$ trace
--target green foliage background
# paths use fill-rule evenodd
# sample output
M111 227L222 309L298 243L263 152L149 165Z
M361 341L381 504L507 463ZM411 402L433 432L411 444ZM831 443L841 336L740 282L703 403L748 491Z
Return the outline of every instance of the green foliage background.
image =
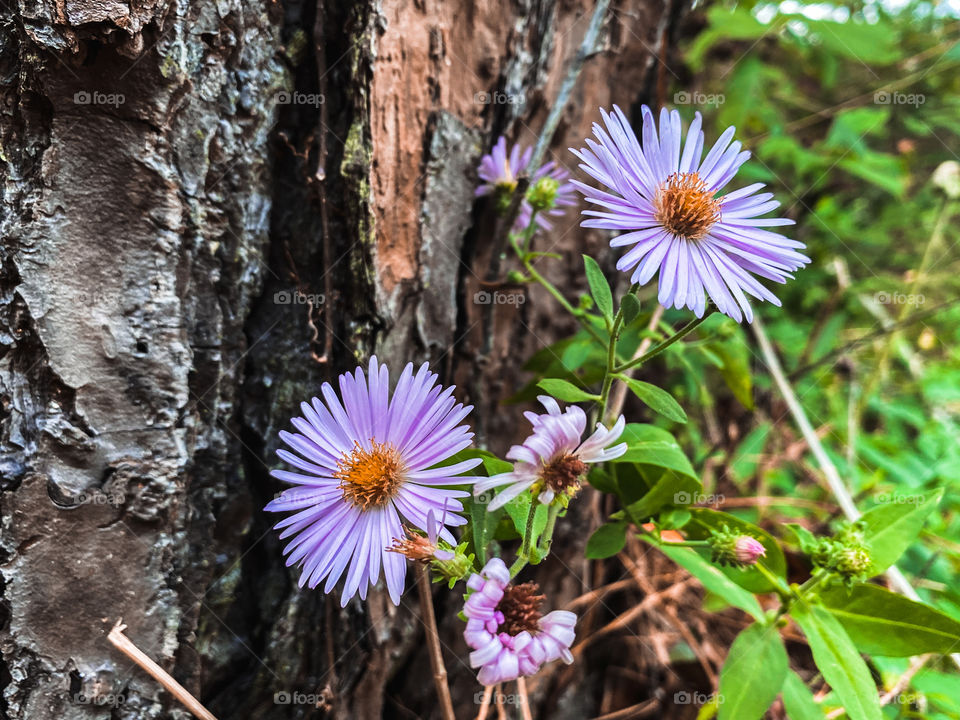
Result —
M765 182L797 224L794 236L807 243L812 264L779 292L785 307L760 309L802 404L862 510L944 489L943 500L899 565L927 603L960 620L960 350L959 206L930 180L941 162L958 160L960 132L960 8L914 1L895 9L874 3L851 2L832 5L791 2L778 5L720 2L699 10L708 24L680 52L693 78L671 99L688 121L700 109L713 138L731 124L754 157L742 170L737 180ZM783 497L784 503L734 513L749 521L764 524L801 521L809 527L827 526L837 513L814 460L805 452L795 461L770 462L787 449L780 427L791 422L783 406L762 400L776 394L746 330L721 317L710 319L727 337L724 351L742 357L737 372L709 344L677 346L666 354L677 384L672 389L690 415L712 415L728 401L710 380L721 366L730 392L755 411L739 421L742 440L721 449L703 433L703 423L688 423L678 435L699 469L709 462L720 468L712 491ZM949 659L930 661L903 690L902 700L884 706L885 718L960 718L960 675ZM890 688L908 667L909 659L871 656L871 664Z

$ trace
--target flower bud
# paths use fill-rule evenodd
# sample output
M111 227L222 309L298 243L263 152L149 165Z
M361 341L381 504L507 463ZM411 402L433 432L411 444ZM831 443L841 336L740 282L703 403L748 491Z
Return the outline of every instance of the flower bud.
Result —
M552 177L547 176L539 179L527 192L527 199L533 209L540 211L544 211L552 209L555 204L560 183Z
M708 542L712 552L712 561L721 565L729 565L737 567L744 567L756 564L759 558L764 557L766 553L764 546L757 540L751 536L733 532L727 526L721 531L714 530Z
M493 193L494 195L496 209L498 214L502 215L506 214L512 203L513 194L517 187L517 180L505 180L495 184Z
M757 540L751 536L743 535L738 537L735 543L735 552L737 560L741 565L754 565L761 557L765 557L766 551L763 545Z
M835 564L835 568L838 573L846 578L861 578L865 576L871 567L871 558L867 550L862 547L848 547L840 551L837 555Z

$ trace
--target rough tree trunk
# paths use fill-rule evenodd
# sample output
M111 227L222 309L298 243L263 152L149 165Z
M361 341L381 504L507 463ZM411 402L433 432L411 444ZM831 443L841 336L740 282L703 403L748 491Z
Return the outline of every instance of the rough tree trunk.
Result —
M532 144L590 19L591 2L396 1L199 0L115 2L24 0L4 6L0 23L1 138L4 177L0 287L0 717L15 720L186 717L179 706L105 641L110 626L122 616L129 636L223 718L328 716L311 706L275 703L276 692L315 693L331 718L429 717L435 704L414 601L395 609L382 593L345 609L297 586L261 508L279 488L269 477L279 430L321 383L375 350L393 365L429 358L477 409L479 440L502 452L519 425L492 412L519 376L518 363L535 349L556 330L555 309L546 299L497 309L492 349L484 353L483 309L471 300L489 266L492 225L487 208L472 201L477 159L501 131ZM600 104L652 101L660 75L652 54L664 51L681 4L625 0L615 3L603 26L601 51L588 61L553 144L558 159L573 167L565 148L584 136ZM475 715L473 674L456 656L465 657L449 595L439 599L455 701L463 717ZM542 717L587 717L594 709L581 676L540 706ZM569 292L579 289L579 232L574 217L555 234L567 258L556 278ZM575 593L576 581L559 575L551 584Z

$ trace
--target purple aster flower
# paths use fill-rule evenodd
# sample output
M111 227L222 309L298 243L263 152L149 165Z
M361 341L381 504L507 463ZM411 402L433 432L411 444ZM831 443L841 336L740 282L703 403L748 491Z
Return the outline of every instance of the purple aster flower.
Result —
M527 169L532 155L532 148L523 149L518 143L513 146L508 157L506 137L501 136L491 152L483 157L478 168L478 175L484 182L475 191L476 197L494 194L500 211L505 211L509 206L519 178ZM539 210L536 216L537 226L545 230L553 229L546 215L559 216L565 212L562 208L576 205L575 189L570 180L570 173L551 160L540 166L530 179L530 189L535 192L535 198L546 204L546 209ZM519 233L529 225L533 207L529 201L530 191L528 197L522 200L519 214L512 229Z
M488 506L489 511L496 510L526 490L533 488L541 502L548 505L557 496L571 497L579 489L581 477L588 471L588 464L602 462L619 457L627 451L626 443L607 447L619 438L626 426L622 414L610 430L598 422L596 431L586 441L580 442L586 426L586 414L578 406L570 406L562 413L556 399L545 395L537 397L547 410L546 415L528 411L524 414L533 426L533 433L520 445L513 446L506 455L507 459L515 461L513 471L478 480L474 486L475 493L479 494L498 486L509 485Z
M594 219L583 221L582 226L628 232L610 241L613 247L631 246L616 265L621 271L632 271L631 282L645 284L659 271L659 302L668 307L686 307L702 318L708 294L720 311L735 319L752 321L752 312L746 294L779 306L781 302L753 276L759 276L782 284L810 260L795 250L804 244L763 228L794 224L791 219L758 217L780 207L771 193L754 194L764 186L758 183L718 196L749 156L733 138L735 127L728 128L705 157L701 115L697 113L681 148L681 120L678 111L661 110L658 136L652 111L643 106L642 146L619 107L611 114L601 110L606 128L593 124L596 140L586 139L587 148L572 150L582 162L581 168L611 191L605 192L574 181L589 201L605 209L583 212Z
M293 537L284 550L287 567L296 564L302 567L299 585L313 588L326 578L324 592L330 593L346 570L341 606L357 593L365 600L368 586L377 583L382 565L390 598L399 605L407 567L403 556L388 551L392 539L403 536L401 516L412 526L456 544L446 525L459 526L467 521L456 513L464 508L458 499L470 493L436 486L470 484L475 478L457 476L480 463L477 458L442 467L434 466L469 446L473 437L467 425L460 425L472 408L455 402L452 387L442 389L425 362L415 374L411 363L406 366L391 396L388 370L372 356L366 378L361 368L339 376L341 402L329 382L322 385L323 402L317 397L300 405L303 416L291 419L297 433L280 432L280 438L297 454L280 448L277 455L303 473L275 470L270 474L297 487L288 489L264 508L270 512L297 511L274 526L282 531L280 538ZM455 512L443 515L439 526L434 518L448 508Z
M501 559L495 558L487 562L481 573L472 575L467 584L472 591L465 603L464 614L468 618L464 638L473 651L469 659L472 668L481 667L477 678L482 685L492 685L535 674L543 664L560 658L568 664L574 659L569 649L575 637L576 614L566 611L554 611L542 616L540 609L544 597L535 583L511 584L509 571Z

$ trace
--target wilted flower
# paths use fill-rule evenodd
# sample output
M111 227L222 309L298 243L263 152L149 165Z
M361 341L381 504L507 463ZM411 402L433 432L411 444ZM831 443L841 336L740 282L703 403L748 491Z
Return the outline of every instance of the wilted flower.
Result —
M511 584L509 571L501 559L496 558L489 560L479 575L474 574L467 583L472 592L465 602L464 613L468 620L464 636L467 643L474 650L470 655L471 668L481 667L477 680L484 685L492 685L535 674L543 664L560 658L568 664L574 659L569 649L575 637L576 614L568 611L553 611L545 615L541 614L540 607L544 599L535 583Z
M584 162L579 166L611 191L605 192L575 181L588 200L605 209L583 212L593 218L582 222L583 226L627 232L611 241L611 247L631 246L616 265L621 271L632 271L631 282L645 284L659 271L659 302L668 307L689 308L702 318L706 307L705 292L722 312L739 321L744 317L751 322L753 314L745 294L779 305L779 300L752 276L756 275L782 284L810 259L795 251L805 245L763 228L794 224L791 219L758 217L780 206L770 193L755 194L763 185L758 183L718 196L750 154L742 151L740 142L731 142L736 128L729 127L702 160L704 144L701 115L697 113L681 148L681 120L678 112L661 111L658 136L652 111L643 106L642 146L621 110L615 106L612 115L601 110L606 128L593 124L596 140L586 139L587 148L572 151Z
M482 493L497 486L508 485L487 507L491 511L499 508L526 490L532 488L541 502L547 504L559 496L569 498L579 489L581 479L588 469L588 464L602 462L619 457L627 451L627 445L622 443L613 447L607 447L619 438L625 428L625 420L621 415L610 430L598 422L596 431L586 441L580 442L586 426L586 414L578 406L570 406L562 413L556 400L548 396L537 396L548 412L540 415L529 411L524 414L533 426L533 433L520 445L513 446L505 457L515 461L513 471L478 480L474 487L475 493Z
M443 519L438 522L432 509L427 512L427 535L415 531L407 530L405 537L401 538L393 538L391 547L387 548L390 552L397 552L414 561L429 562L434 560L449 561L456 555L453 551L440 548L438 533L444 526L446 511L444 507Z
M393 539L403 536L402 516L410 525L454 543L454 538L443 524L454 526L465 524L459 499L469 493L435 486L467 484L475 478L457 476L480 463L477 458L441 467L434 467L470 445L472 434L462 422L471 410L452 398L453 388L441 389L425 363L414 375L412 363L406 366L391 397L388 370L373 357L366 378L361 368L339 376L341 401L329 383L322 384L323 402L318 398L300 404L303 416L291 419L298 433L280 432L281 439L298 454L279 448L278 456L304 473L274 470L272 476L299 487L288 489L264 508L270 512L297 511L274 526L282 531L280 538L294 537L284 550L288 565L299 564L302 568L299 584L314 588L326 577L324 592L330 592L346 570L346 579L341 599L342 606L358 592L363 600L369 585L377 583L382 565L390 598L398 605L407 569L403 556L387 551ZM451 508L438 528L434 514Z
M520 212L512 230L518 233L529 225L533 207L537 207L536 224L545 230L553 228L546 215L558 216L563 214L563 208L576 204L574 187L569 180L571 174L551 160L540 166L532 175L526 197L521 202ZM509 207L520 176L527 170L532 154L533 148L523 149L518 143L513 146L508 157L506 137L501 136L491 152L483 157L478 168L478 175L485 182L476 189L475 196L494 195L499 213L504 213Z

